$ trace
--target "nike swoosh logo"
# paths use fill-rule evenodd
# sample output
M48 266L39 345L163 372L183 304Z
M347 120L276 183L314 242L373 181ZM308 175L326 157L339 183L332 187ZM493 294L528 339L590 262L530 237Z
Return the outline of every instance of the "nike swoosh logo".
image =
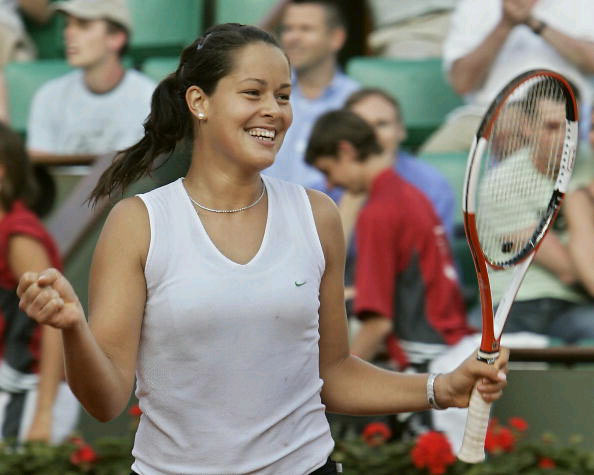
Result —
M300 287L306 284L307 282L308 281L299 282L295 281L294 283L296 287Z

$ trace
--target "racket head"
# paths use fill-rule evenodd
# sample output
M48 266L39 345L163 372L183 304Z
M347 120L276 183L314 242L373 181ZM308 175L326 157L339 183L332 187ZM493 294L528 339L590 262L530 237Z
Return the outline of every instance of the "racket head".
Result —
M467 165L463 202L465 231L477 272L483 319L483 338L480 351L484 354L497 352L500 334L506 315L495 333L493 322L493 310L487 268L500 270L514 267L533 255L557 215L573 169L578 135L578 111L573 86L559 73L547 70L533 70L516 77L502 89L485 114L473 142Z

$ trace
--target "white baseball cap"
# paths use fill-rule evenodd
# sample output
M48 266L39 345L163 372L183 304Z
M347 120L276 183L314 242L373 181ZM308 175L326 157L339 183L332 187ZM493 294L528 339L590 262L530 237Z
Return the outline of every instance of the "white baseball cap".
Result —
M50 5L54 10L68 14L78 18L89 20L103 19L112 21L124 27L128 32L132 32L132 22L130 13L125 0L71 0L67 1L59 1Z

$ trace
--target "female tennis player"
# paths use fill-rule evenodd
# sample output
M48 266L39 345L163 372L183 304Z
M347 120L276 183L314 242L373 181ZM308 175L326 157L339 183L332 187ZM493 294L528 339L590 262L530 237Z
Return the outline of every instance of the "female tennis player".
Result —
M292 120L290 101L291 80L288 60L273 38L256 27L228 24L213 27L182 52L178 69L158 85L142 141L120 154L92 192L95 198L120 189L150 170L158 155L171 152L179 140L192 140L192 163L186 176L148 193L120 201L110 213L95 251L90 278L89 324L69 282L55 269L25 275L19 285L22 306L33 319L62 330L68 383L89 413L102 422L116 417L127 404L136 374L136 393L143 413L135 439L133 471L139 474L330 474L338 472L329 456L334 446L324 411L354 414L372 414L427 410L433 406L466 406L476 380L485 401L498 399L504 386L507 356L505 351L494 367L479 363L473 354L453 372L435 377L425 374L407 375L381 370L349 354L343 294L344 242L338 211L325 195L259 174L272 163Z

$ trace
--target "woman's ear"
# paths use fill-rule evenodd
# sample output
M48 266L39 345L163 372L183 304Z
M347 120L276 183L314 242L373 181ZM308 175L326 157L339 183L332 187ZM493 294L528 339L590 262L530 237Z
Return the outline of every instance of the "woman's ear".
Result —
M194 117L200 121L205 121L208 117L208 98L201 88L197 86L193 85L188 88L185 95L187 105L190 111Z

